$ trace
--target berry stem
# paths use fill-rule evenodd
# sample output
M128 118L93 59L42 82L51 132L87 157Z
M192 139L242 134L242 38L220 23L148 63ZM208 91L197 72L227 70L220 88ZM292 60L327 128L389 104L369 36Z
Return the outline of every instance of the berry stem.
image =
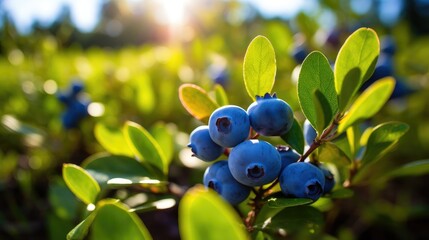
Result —
M337 127L342 116L342 114L337 114L332 122L322 133L319 137L316 137L313 142L310 146L308 150L302 155L298 161L298 162L302 162L314 151L326 141L330 141L336 137L336 127Z

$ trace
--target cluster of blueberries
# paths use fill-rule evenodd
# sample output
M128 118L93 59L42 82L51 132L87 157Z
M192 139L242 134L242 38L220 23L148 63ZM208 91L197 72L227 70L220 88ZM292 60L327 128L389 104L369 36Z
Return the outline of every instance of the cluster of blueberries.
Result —
M66 111L62 114L61 119L64 128L69 129L76 128L82 119L88 116L88 112L87 109L90 102L86 99L82 97L80 93L83 91L84 87L83 83L79 81L72 81L69 91L59 93L57 97L62 103L66 105Z
M281 99L277 98L276 94L271 95L268 93L263 96L257 96L255 101L248 107L247 111L236 105L227 105L216 109L210 116L208 125L200 126L191 132L189 145L195 157L207 162L214 162L205 171L203 181L205 186L213 189L232 205L236 205L247 199L253 187L263 186L272 182L278 178L281 190L286 196L311 199L315 201L325 192L330 192L335 183L332 173L325 169L308 162L297 161L302 157L288 146L274 146L267 141L259 140L251 136L254 130L257 135L268 136L280 136L287 133L291 129L294 119L293 112L290 106ZM227 152L228 159L215 161Z

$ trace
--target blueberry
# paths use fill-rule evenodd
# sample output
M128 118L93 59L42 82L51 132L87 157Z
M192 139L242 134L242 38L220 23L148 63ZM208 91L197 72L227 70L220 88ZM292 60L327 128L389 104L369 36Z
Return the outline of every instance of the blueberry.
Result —
M250 195L251 188L240 183L232 176L228 166L228 161L224 160L216 162L207 168L204 174L203 181L205 186L213 189L223 197L227 201L232 205L236 205L240 203L246 199Z
M277 98L276 94L271 95L267 93L262 97L257 96L255 101L248 107L247 111L249 116L251 127L258 133L265 136L278 136L282 135L286 133L291 129L294 119L293 112L290 106L286 102L282 100Z
M190 135L190 142L188 145L196 157L204 161L212 161L216 159L222 155L224 148L215 143L210 137L209 133L209 129L207 125L203 126L200 126L193 130Z
M310 163L304 162L296 162L298 163L293 163L286 167L281 173L279 178L279 182L281 190L286 196L291 196L299 198L308 198L314 201L318 199L323 193L325 182L325 177L321 170L317 167Z
M311 124L307 118L304 122L303 126L303 130L305 141L307 145L311 145L316 138L317 137L317 133L316 131Z
M292 163L296 162L299 160L300 156L300 154L299 154L291 148L286 146L276 146L277 150L279 153L281 157L281 168L280 172L286 167Z
M335 180L334 176L327 168L323 166L319 166L320 169L324 175L325 179L325 184L323 190L324 193L328 193L332 190L335 185Z
M250 124L249 117L246 111L240 107L233 105L229 105L218 108L211 115L209 119L209 132L210 136L214 142L221 146L226 147L233 147L247 139L249 134L250 128Z
M66 111L62 114L61 119L63 126L67 129L76 128L81 120L89 114L87 109L90 101L84 98L79 94L82 90L84 88L83 83L78 81L72 82L69 90L65 92L58 94L57 98L67 107Z
M245 141L236 146L230 153L228 163L232 174L237 181L247 186L261 186L271 182L278 177L281 165L281 158L276 148L266 141L252 139Z
M299 44L301 45L298 45L293 48L292 55L293 59L299 64L303 64L302 63L305 59L309 53L308 49L307 48L304 44Z

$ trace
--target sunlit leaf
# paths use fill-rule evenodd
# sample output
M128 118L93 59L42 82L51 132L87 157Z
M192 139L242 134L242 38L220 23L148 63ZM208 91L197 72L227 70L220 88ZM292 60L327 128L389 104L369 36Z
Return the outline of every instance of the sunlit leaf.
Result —
M156 141L149 132L140 125L136 123L128 121L126 122L124 127L124 131L126 138L135 154L137 155L142 162L150 164L152 166L154 166L159 170L165 175L167 174L168 170L168 162L162 150L160 145Z
M320 133L330 122L332 120L338 109L338 105L337 94L335 90L334 75L330 65L326 57L322 53L315 51L308 55L302 64L298 82L298 96L301 108L305 116L315 128ZM313 103L317 100L320 104L320 108ZM320 118L318 112L320 109L323 114Z
M211 190L201 186L197 186L189 190L182 199L179 205L179 227L181 238L185 240L195 240L200 239L211 240L228 238L229 239L244 240L248 239L245 229L241 222L240 218L230 204L223 200L218 194Z
M150 132L153 137L156 141L161 146L161 150L162 150L167 161L168 166L173 158L174 152L174 137L171 131L169 130L167 125L163 123L159 122L160 123L157 123L151 127Z
M243 74L245 86L248 93L254 101L257 95L262 96L266 93L270 93L274 84L275 80L276 70L276 61L274 49L269 40L265 37L259 35L252 40L248 47L244 58L243 69Z
M345 166L351 163L351 161L347 155L338 147L333 143L331 142L324 142L319 148L319 153L318 158L319 156L319 161L324 162L330 162L336 165L341 165Z
M372 162L376 161L386 154L399 140L404 134L408 131L409 127L407 124L399 122L388 122L379 125L374 128L369 137L367 143L366 150L363 157L361 161L362 165Z
M105 149L112 154L132 156L132 152L126 142L125 137L121 129L119 127L118 129L110 128L106 126L101 123L97 123L95 126L94 133L97 140L100 145Z
M299 153L303 155L305 143L304 140L303 132L301 127L296 119L295 118L292 126L290 130L285 134L280 137L295 150Z
M73 193L81 200L86 204L95 203L98 195L100 191L100 187L94 178L84 169L76 165L72 164L64 164L62 172L64 180L66 184Z
M365 81L371 76L374 71L380 50L380 45L378 37L375 31L369 28L360 28L349 36L341 48L336 58L334 71L335 79L335 88L339 98L339 109L341 112L346 109L350 101L364 81Z
M196 85L192 84L184 84L179 87L179 98L182 104L187 111L195 118L204 122L207 122L208 118L210 117L211 113L219 107L207 94L203 89Z
M96 215L96 212L94 211L87 217L75 227L67 234L67 240L80 240L85 239L86 235L87 235L90 228L93 222Z
M224 106L229 104L228 98L226 93L224 89L221 84L216 84L214 87L216 99L217 104L220 106Z
M102 188L113 187L111 183L108 187L108 182L113 179L125 179L129 182L134 183L143 180L155 180L158 178L158 174L139 162L135 159L129 157L117 155L112 155L101 153L92 156L85 160L82 165L93 178L99 183Z
M340 133L344 131L349 127L355 123L362 120L368 119L374 115L382 108L389 98L394 88L395 82L393 78L389 77L377 81L368 88L360 95L352 105L350 109L341 121L338 127L338 132Z
M148 240L152 239L151 235L137 214L133 212L130 212L127 206L115 200L102 200L97 206L96 215L91 228L91 235L92 239L100 239L121 240L125 239Z

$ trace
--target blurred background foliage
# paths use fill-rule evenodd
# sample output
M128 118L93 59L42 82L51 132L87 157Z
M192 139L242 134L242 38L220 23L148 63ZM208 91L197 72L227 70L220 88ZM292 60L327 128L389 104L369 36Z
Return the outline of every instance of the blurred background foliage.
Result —
M394 39L396 47L393 63L395 76L418 91L391 100L372 121L374 125L382 121L396 120L409 123L410 129L395 151L374 167L369 179L394 166L414 160L429 159L429 35L429 2L424 0L392 1L381 0L349 1L321 0L303 1L293 12L283 13L275 6L285 6L278 1L243 1L183 0L179 1L143 0L110 0L98 1L99 12L97 21L93 28L83 30L75 24L70 7L64 6L52 22L34 21L29 29L22 29L12 13L11 0L2 0L0 4L0 222L0 239L63 239L65 235L79 220L84 206L74 198L61 180L60 171L63 163L80 163L90 155L104 150L94 138L95 125L102 125L113 132L118 131L126 120L135 121L153 132L161 124L165 124L175 140L175 152L170 178L186 187L201 182L204 165L188 159L189 152L184 151L190 131L199 125L183 108L178 99L178 87L184 83L196 83L212 94L216 83L226 88L230 103L245 107L251 103L244 90L242 74L242 62L248 44L257 35L265 35L272 43L276 52L277 66L276 82L274 89L279 97L287 101L297 113L298 120L303 121L297 100L296 83L299 60L294 57L299 46L307 51L320 50L334 63L336 55L345 38L358 27L372 27L381 38L388 36ZM384 183L374 181L368 186L362 186L355 198L337 202L335 206L325 206L326 210L335 208L327 217L326 232L341 239L423 239L429 219L429 198L426 194L428 175ZM89 116L83 119L76 128L64 128L60 119L66 107L57 99L59 93L68 91L71 81L81 81L84 85L83 96L92 101L88 108ZM177 238L177 213L175 209L141 217L155 238ZM156 229L168 229L161 232Z

